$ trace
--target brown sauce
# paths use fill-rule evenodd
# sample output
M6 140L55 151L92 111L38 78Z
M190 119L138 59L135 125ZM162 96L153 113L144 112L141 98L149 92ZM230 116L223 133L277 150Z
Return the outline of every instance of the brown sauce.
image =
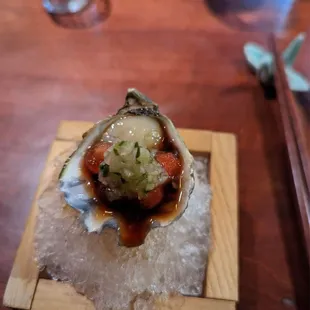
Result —
M90 195L97 200L99 205L98 211L98 216L104 217L106 216L115 218L118 222L120 243L128 247L138 246L144 243L144 240L148 233L154 221L163 222L169 222L179 214L178 203L181 196L180 185L178 189L174 189L171 182L167 183L164 187L164 198L157 206L151 209L144 209L141 205L138 200L123 199L112 202L107 201L107 200L102 189L102 183L98 181L98 175L91 173L86 166L85 162L83 159L81 168L84 178L89 182L87 187ZM181 161L181 159L171 140L168 136L164 136L162 151L172 152L178 156ZM165 128L162 126L164 134L166 132ZM174 180L180 183L181 179L177 180ZM96 141L95 144L100 141Z

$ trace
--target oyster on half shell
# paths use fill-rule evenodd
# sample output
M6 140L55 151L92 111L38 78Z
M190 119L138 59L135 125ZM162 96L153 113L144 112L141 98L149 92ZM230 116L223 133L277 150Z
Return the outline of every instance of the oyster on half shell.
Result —
M180 217L187 207L190 196L194 186L193 165L193 158L170 119L160 113L157 105L137 90L129 88L124 105L116 114L97 123L83 135L83 139L76 150L65 163L59 177L60 188L68 205L80 212L82 220L88 232L100 232L106 227L117 229L119 237L119 244L126 246L137 246L143 243L150 229L157 227L165 227ZM107 144L109 148L104 151L104 160L100 164L100 172L96 176L84 171L85 154L98 142ZM181 167L179 175L168 184L169 175L155 159L157 153L163 153L167 149L177 157ZM131 201L140 201L136 197L141 198L160 186L168 190L161 197L161 201L150 209L136 207ZM119 172L114 172L114 179L107 176L116 157L121 162L120 167L124 167L124 159L135 160L142 158L142 154L146 160L130 164ZM135 168L139 174L142 170L144 179L136 182L132 172ZM105 192L105 198L101 199L99 192L103 188ZM128 157L121 157L124 153ZM138 188L136 192L132 189ZM128 180L134 180L134 187L132 181Z

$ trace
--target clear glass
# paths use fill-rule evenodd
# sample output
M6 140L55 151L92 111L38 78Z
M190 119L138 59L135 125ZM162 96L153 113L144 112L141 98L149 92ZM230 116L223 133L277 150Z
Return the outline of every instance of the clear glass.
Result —
M48 13L54 13L62 14L66 13L76 13L84 9L89 2L92 2L92 0L43 0L43 4Z
M98 23L104 20L108 17L110 10L110 4L109 0L43 0L43 6L54 22L64 27L71 28L84 28L93 26Z

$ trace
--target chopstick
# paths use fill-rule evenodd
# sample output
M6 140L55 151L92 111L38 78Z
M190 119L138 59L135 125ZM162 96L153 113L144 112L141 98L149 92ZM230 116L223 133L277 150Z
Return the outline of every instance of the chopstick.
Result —
M270 40L270 46L274 57L275 69L275 83L277 94L280 115L282 123L287 150L290 163L297 201L298 209L301 222L308 259L308 263L310 266L310 160L307 148L307 143L306 136L301 117L298 114L298 105L291 90L290 89L284 67L281 54L274 35L271 35Z

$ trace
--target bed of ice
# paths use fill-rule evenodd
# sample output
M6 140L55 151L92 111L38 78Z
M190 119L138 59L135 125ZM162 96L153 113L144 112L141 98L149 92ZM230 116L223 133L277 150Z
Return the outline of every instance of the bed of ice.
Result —
M202 295L209 242L209 229L210 225L209 210L211 194L207 178L207 159L203 157L195 157L195 173L196 183L187 209L181 218L166 228L153 229L148 235L144 244L136 248L127 248L118 246L116 232L110 229L106 229L100 234L94 233L90 234L85 231L77 213L65 204L62 196L57 187L57 178L65 157L71 153L70 149L68 152L55 160L53 172L45 180L45 189L38 201L39 211L35 236L36 259L41 269L45 267L49 274L55 279L72 283L76 290L85 295L94 302L96 309L111 309L115 310L132 309L152 309L155 301L168 296L179 294L197 296Z

